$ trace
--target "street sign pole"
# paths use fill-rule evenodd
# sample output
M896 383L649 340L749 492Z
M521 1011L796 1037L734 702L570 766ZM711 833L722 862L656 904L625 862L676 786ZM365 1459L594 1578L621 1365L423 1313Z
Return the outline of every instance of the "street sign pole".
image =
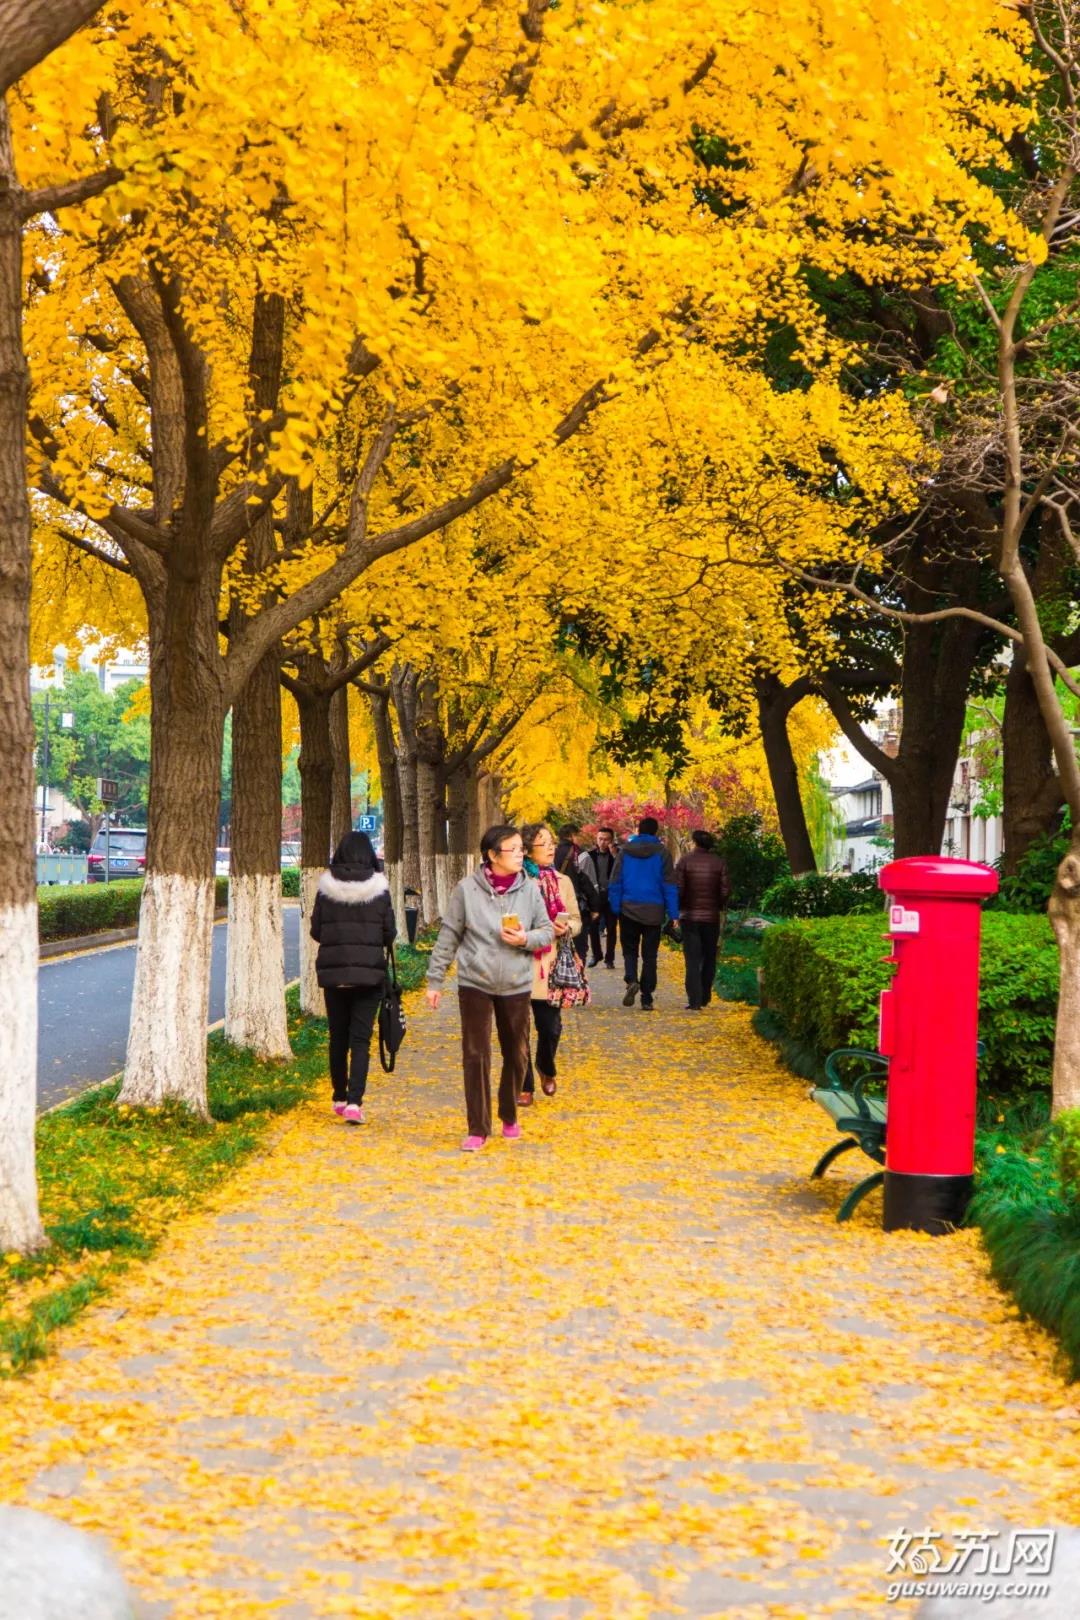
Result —
M119 797L119 783L114 779L98 778L98 795L105 808L105 883L111 882L111 846L110 842L111 820L111 806L115 804Z

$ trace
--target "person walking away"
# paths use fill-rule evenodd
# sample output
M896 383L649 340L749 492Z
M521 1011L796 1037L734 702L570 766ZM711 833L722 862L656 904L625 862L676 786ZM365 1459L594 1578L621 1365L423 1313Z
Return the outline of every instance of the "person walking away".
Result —
M554 929L538 885L523 873L524 851L521 834L511 825L497 825L485 832L481 841L482 865L455 887L428 965L426 1000L433 1010L439 1006L447 971L456 956L468 1133L461 1146L467 1152L482 1150L491 1135L491 1031L493 1017L503 1062L497 1102L503 1137L514 1141L522 1135L517 1119L517 1098L524 1084L530 1055L530 1010L534 953L552 945Z
M679 859L675 869L684 949L687 1009L699 1010L711 1001L715 978L721 912L726 909L731 894L726 864L715 851L713 835L697 829L692 834L693 849Z
M557 941L566 934L577 935L582 925L576 892L570 878L554 870L556 843L551 831L545 824L529 824L522 828L526 873L537 882L556 936L551 946L534 953L531 1009L537 1038L535 1068L546 1096L555 1094L557 1080L556 1057L562 1031L562 1000L552 1002L549 980L551 967L555 960ZM520 1099L522 1106L532 1105L535 1086L534 1067L531 1056Z
M609 888L610 906L619 919L624 962L624 976L627 987L623 1000L624 1006L632 1006L640 991L643 1010L652 1010L657 982L657 962L661 932L666 917L674 923L679 918L678 897L670 853L658 838L659 825L655 817L645 817L639 822L637 835L631 838L617 856Z
M368 1076L371 1038L386 979L386 954L397 934L387 881L381 870L370 839L365 833L348 832L339 843L328 871L320 878L310 924L310 935L318 944L316 975L324 994L329 1030L329 1060L334 1113L352 1125L363 1123L363 1104Z
M595 887L598 898L598 914L589 918L588 929L591 952L589 967L596 966L602 959L607 968L614 969L617 938L617 921L611 910L609 898L610 882L616 859L614 830L608 827L597 828L595 848L584 855L588 873ZM601 948L602 930L606 936L605 947Z
M581 847L579 825L568 823L559 828L559 842L556 848L554 864L557 872L570 878L577 895L582 922L575 940L575 950L584 963L588 942L588 929L592 919L599 916L599 897L587 856Z

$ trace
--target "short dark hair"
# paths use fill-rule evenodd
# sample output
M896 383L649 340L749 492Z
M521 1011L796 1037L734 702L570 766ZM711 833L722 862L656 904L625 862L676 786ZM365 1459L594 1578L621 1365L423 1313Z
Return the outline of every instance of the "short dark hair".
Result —
M572 823L566 823L559 827L558 832L559 839L564 841L568 840L580 833L580 825Z
M498 852L503 842L512 837L520 836L519 829L515 826L507 824L497 824L487 829L482 836L480 842L480 848L482 859L486 861L492 851Z
M638 825L638 834L655 836L659 833L659 823L656 817L652 816L647 816L640 819Z
M691 834L692 841L699 848L710 852L714 848L715 840L713 834L707 830L701 829L694 829Z
M615 832L613 828L609 826L603 826L598 828L597 829L597 833L608 833L614 840Z
M550 833L550 829L544 821L536 823L528 823L522 826L520 830L524 848L527 853L534 845L541 833L546 832Z

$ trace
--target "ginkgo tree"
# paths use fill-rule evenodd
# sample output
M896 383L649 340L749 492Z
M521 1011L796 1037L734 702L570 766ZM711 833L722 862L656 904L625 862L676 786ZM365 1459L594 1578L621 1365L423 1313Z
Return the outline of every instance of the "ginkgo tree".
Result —
M56 172L28 184L23 172L23 154L13 132L12 101L21 82L100 8L82 0L0 0L0 718L0 763L6 777L11 834L0 853L0 1248L27 1252L43 1242L34 1171L34 1124L36 1108L37 920L33 833L33 730L28 683L31 549L31 518L26 475L25 445L30 379L23 339L23 233L30 222L76 204L110 184L109 169L96 166L79 177Z
M325 607L377 558L401 552L497 494L569 444L619 396L692 344L736 351L752 325L783 314L799 325L805 301L789 268L809 253L821 265L913 276L961 261L971 227L1016 245L1026 237L972 167L999 151L1023 114L1014 93L1027 85L1014 17L969 2L951 9L945 34L940 3L840 5L812 18L790 0L766 20L755 8L638 0L619 9L466 4L353 7L286 0L274 6L163 1L107 9L87 55L32 75L20 116L34 164L47 174L62 154L123 171L80 228L40 235L28 323L35 360L35 477L44 527L133 575L147 603L154 727L149 852L124 1100L152 1104L173 1096L205 1110L204 1017L208 976L217 763L225 714L282 636ZM280 514L290 480L315 486L314 527L286 556L254 557L260 521ZM328 426L347 420L352 444L331 475L320 463ZM256 560L224 651L220 639L242 554ZM705 183L694 127L723 140Z

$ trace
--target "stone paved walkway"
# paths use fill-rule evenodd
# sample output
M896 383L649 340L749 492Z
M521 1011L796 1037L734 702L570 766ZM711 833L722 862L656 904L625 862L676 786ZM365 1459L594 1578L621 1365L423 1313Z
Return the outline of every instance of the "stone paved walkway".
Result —
M152 1617L491 1617L496 1620L644 1620L651 1616L853 1616L911 1608L885 1602L886 1538L902 1526L953 1529L1076 1522L1080 1408L1054 1371L1050 1341L1022 1325L989 1281L976 1237L883 1236L874 1199L848 1229L834 1224L834 1208L861 1166L842 1161L820 1187L805 1179L831 1128L751 1032L745 1008L686 1014L666 955L659 1012L619 1006L620 984L600 968L595 1007L569 1015L560 1093L524 1115L525 1140L463 1157L455 997L435 1017L416 1007L398 1076L374 1081L365 1128L342 1127L324 1099L289 1116L272 1151L240 1172L211 1208L182 1222L170 1247L60 1338L60 1356L4 1393L0 1498L33 1504L109 1536Z

